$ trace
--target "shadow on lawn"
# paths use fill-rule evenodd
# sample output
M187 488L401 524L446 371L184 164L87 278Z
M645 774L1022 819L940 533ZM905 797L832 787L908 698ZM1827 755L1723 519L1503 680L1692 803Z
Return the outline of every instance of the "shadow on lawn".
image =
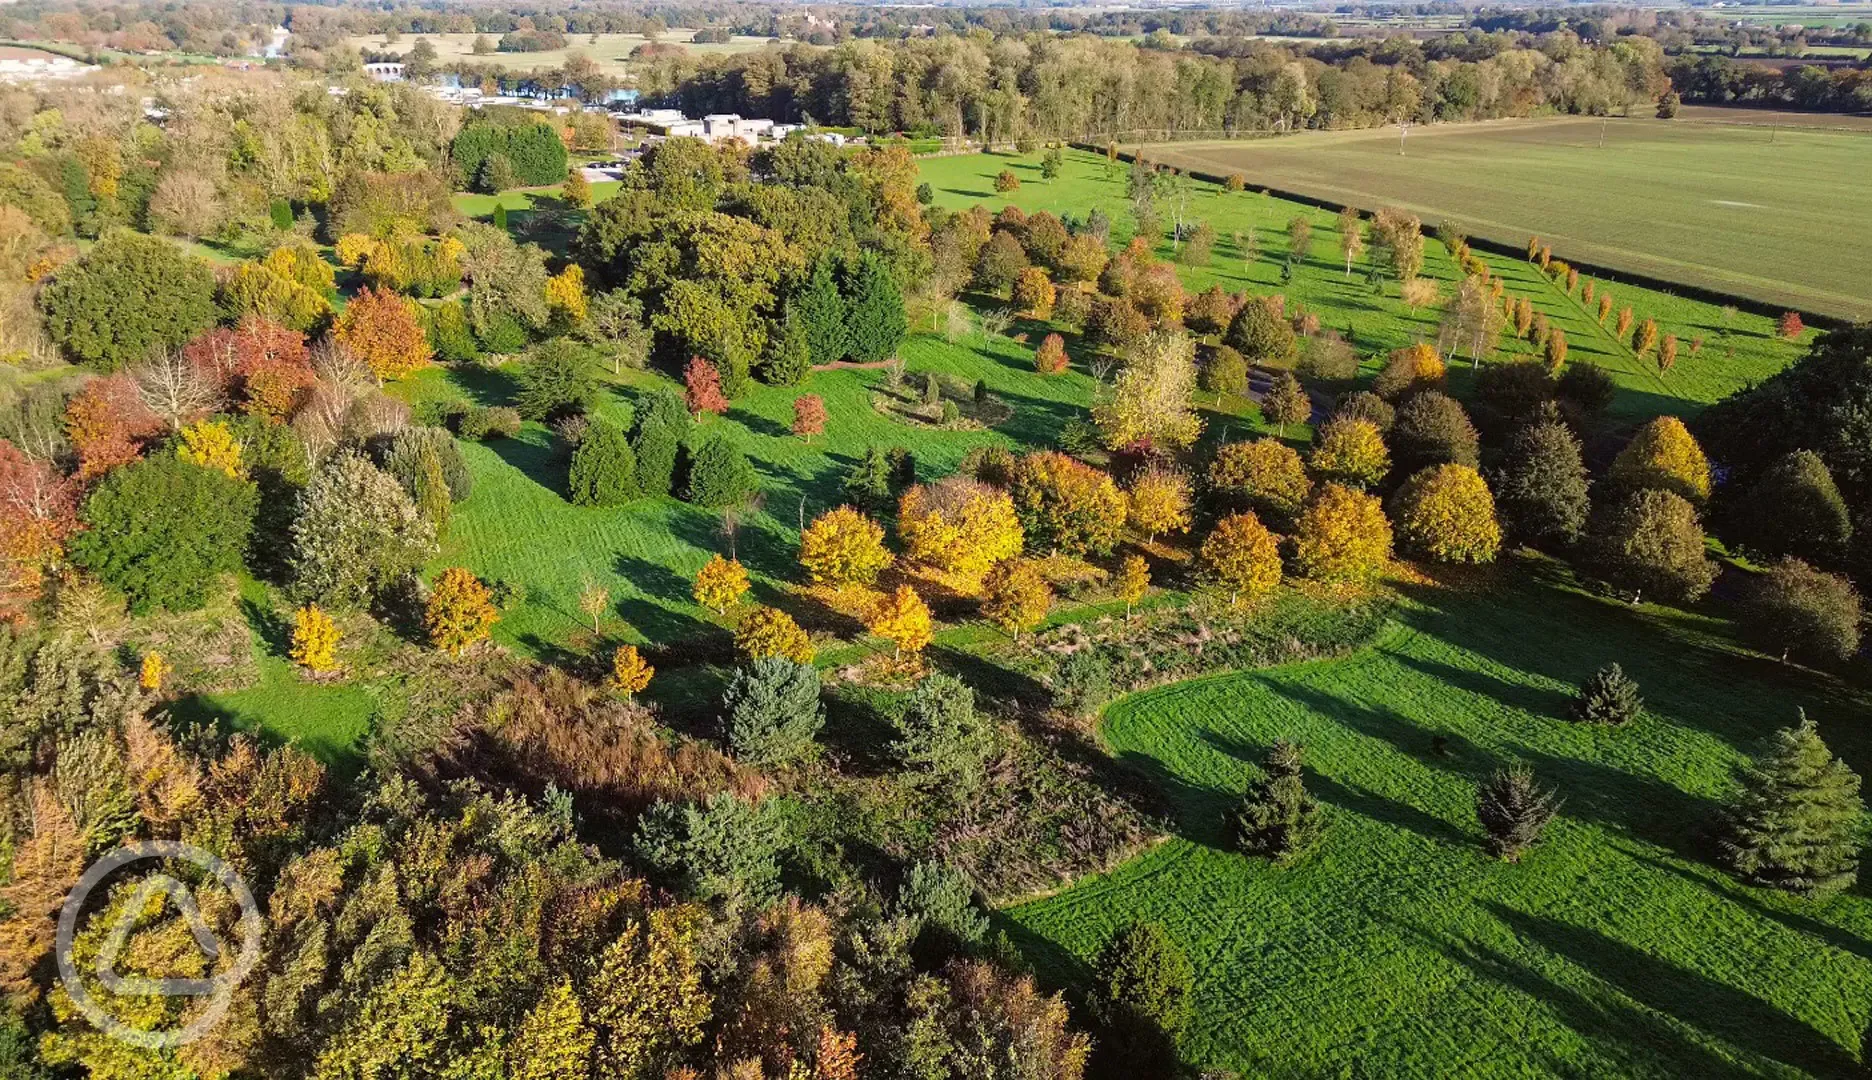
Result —
M1704 873L1698 873L1680 864L1657 858L1642 852L1626 850L1626 854L1635 861L1673 876L1745 908L1754 915L1776 922L1793 932L1814 937L1832 947L1866 960L1872 960L1872 942L1840 927L1794 910L1787 910L1758 896L1755 889L1732 878L1724 871L1708 867ZM1807 905L1812 901L1791 895L1780 895L1773 898L1789 905Z

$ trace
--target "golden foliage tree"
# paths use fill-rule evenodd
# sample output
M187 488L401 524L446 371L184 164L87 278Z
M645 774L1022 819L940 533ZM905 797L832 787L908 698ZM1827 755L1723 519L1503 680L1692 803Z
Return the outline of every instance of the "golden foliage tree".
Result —
M1393 351L1373 383L1373 392L1389 400L1395 401L1419 391L1444 389L1447 377L1447 364L1434 346L1424 342L1420 342Z
M928 607L916 591L908 585L899 585L895 591L880 600L871 613L867 626L871 633L892 643L900 660L907 654L918 656L933 638L931 614Z
M210 420L199 420L184 427L179 431L180 443L177 448L178 457L182 460L202 467L219 471L231 478L238 479L244 475L243 447L224 422Z
M380 381L401 378L427 365L433 356L426 336L414 310L414 304L390 289L367 287L349 302L332 330L335 340L366 365Z
M1245 600L1251 603L1268 595L1278 586L1281 578L1281 563L1278 538L1252 513L1239 513L1222 518L1204 540L1201 550L1201 557L1207 573L1231 592L1230 603L1235 604Z
M801 664L811 663L817 653L807 634L790 615L778 609L766 606L757 606L742 619L735 632L736 645L750 660L777 655Z
M452 656L458 656L468 648L487 637L498 616L490 590L466 568L452 567L444 570L437 581L426 608L425 623L432 645Z
M912 486L900 499L897 530L910 558L976 584L994 563L1021 553L1024 543L1023 530L1009 493L969 478L954 475L937 484Z
M173 668L159 651L150 651L143 656L139 669L139 685L142 689L153 692L159 692Z
M1191 524L1191 491L1188 479L1180 472L1160 466L1153 466L1140 472L1134 479L1128 494L1130 523L1152 543L1158 534L1186 532Z
M577 263L572 263L559 274L547 279L544 289L544 298L550 312L565 323L576 323L584 320L589 309L583 270Z
M337 646L341 638L341 632L330 615L316 604L308 604L295 611L289 658L308 671L322 673L334 670L337 665Z
M1018 640L1021 632L1037 626L1045 619L1053 598L1052 589L1038 565L1029 560L1016 558L1003 561L991 569L984 582L984 597L981 607L982 614L990 621L1008 631Z
M1647 423L1619 453L1612 464L1609 477L1615 483L1631 489L1649 488L1671 491L1699 506L1708 499L1711 488L1711 469L1706 455L1679 418L1662 415Z
M634 645L627 644L617 647L612 658L611 685L628 698L646 688L654 674L655 670L642 656Z
M1056 299L1056 288L1043 267L1031 266L1020 273L1013 286L1011 300L1017 308L1038 319L1045 319L1051 315Z
M799 560L815 584L843 585L871 583L894 559L883 544L884 530L877 524L851 506L842 506L816 517L801 535Z
M1339 418L1329 422L1320 429L1318 440L1310 456L1310 463L1313 469L1329 479L1361 488L1369 486L1382 480L1390 466L1389 452L1376 425L1368 420L1360 418Z
M1647 318L1637 328L1633 333L1632 344L1633 350L1641 357L1648 355L1657 345L1659 337L1659 330L1655 320Z
M1492 494L1477 470L1464 465L1444 464L1424 469L1411 476L1392 498L1399 543L1408 550L1439 562L1489 563L1497 556L1502 538Z
M1104 443L1111 450L1146 441L1161 448L1185 448L1196 442L1203 425L1192 404L1197 376L1193 339L1179 331L1151 331L1132 353L1105 396L1091 411Z
M1298 451L1273 438L1263 438L1254 441L1230 443L1221 449L1211 463L1208 475L1209 486L1231 498L1287 520L1299 511L1310 492L1312 484Z
M1130 618L1133 606L1147 595L1151 583L1148 563L1142 556L1133 554L1126 557L1121 566L1118 581L1118 595L1126 603L1126 619Z
M693 595L696 602L714 611L719 615L738 602L749 589L749 580L745 567L736 560L727 559L716 553L697 573L693 587Z
M1121 536L1129 506L1109 474L1059 452L1045 451L1027 454L1017 461L1012 478L1012 495L1021 526L1031 541L1072 555L1107 554Z
M1302 576L1322 582L1361 582L1373 579L1382 571L1391 553L1393 531L1377 498L1340 484L1328 483L1301 514L1294 538L1294 566Z

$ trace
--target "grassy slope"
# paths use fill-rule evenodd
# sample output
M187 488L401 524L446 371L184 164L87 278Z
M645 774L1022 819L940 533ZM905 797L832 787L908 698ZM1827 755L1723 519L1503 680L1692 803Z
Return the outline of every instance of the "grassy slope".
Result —
M1860 893L1815 905L1740 887L1702 861L1704 825L1728 789L1730 766L1802 705L1860 771L1872 766L1872 703L1826 680L1731 651L1700 618L1591 599L1554 581L1519 579L1483 597L1422 589L1389 639L1354 658L1181 684L1124 700L1108 711L1104 733L1113 754L1154 774L1173 797L1178 837L1113 873L1007 913L1019 941L1050 978L1079 985L1101 941L1132 918L1161 919L1197 960L1196 1018L1183 1046L1196 1061L1259 1076L1838 1075L1849 1068L1872 994L1872 904ZM1222 823L1275 737L1306 743L1309 786L1326 807L1330 832L1315 857L1284 871L1230 852ZM1482 856L1472 797L1476 780L1506 760L1523 759L1568 799L1545 844L1516 866ZM1618 660L1642 683L1650 714L1627 730L1585 730L1562 719L1572 686L1608 660Z
M1592 362L1613 370L1621 390L1611 418L1618 425L1640 422L1661 413L1687 414L1791 363L1806 347L1777 340L1772 320L1741 313L1726 321L1720 307L1624 285L1608 285L1618 306L1632 305L1638 319L1657 318L1662 333L1676 333L1685 343L1676 366L1665 376L1637 358L1610 331L1615 314L1603 329L1577 302L1520 259L1490 258L1491 265L1515 295L1527 297L1567 334L1573 362ZM1435 335L1437 314L1423 309L1411 314L1397 298L1394 283L1385 297L1372 296L1356 265L1350 281L1345 278L1334 214L1260 194L1223 192L1217 185L1196 184L1190 202L1189 219L1213 224L1221 237L1210 267L1183 267L1184 281L1193 289L1217 283L1232 291L1247 288L1258 294L1279 292L1320 315L1327 326L1350 331L1361 353L1370 356ZM1082 216L1096 207L1111 217L1115 237L1128 239L1133 226L1122 165L1107 172L1103 158L1073 150L1059 179L1042 180L1037 156L965 155L923 160L920 171L941 205L961 207L980 202L995 210L1011 202L1030 212L1041 209ZM1305 213L1315 225L1311 257L1285 285L1280 280L1288 221ZM1448 296L1458 275L1440 244L1426 241L1426 273L1441 280ZM1244 265L1231 236L1258 229L1261 258ZM1023 180L1021 188L1008 197L993 192L992 177L1006 167ZM1532 345L1506 338L1498 357L1531 354ZM1707 340L1699 356L1689 357L1689 342L1699 335ZM1163 258L1172 256L1170 243L1156 245ZM1455 375L1457 390L1462 391L1464 361Z
M1397 203L1436 221L1452 215L1479 234L1516 245L1535 232L1563 258L1571 257L1847 317L1872 316L1872 253L1835 243L1842 223L1872 214L1872 193L1848 179L1872 167L1872 139L1851 132L1804 129L1763 130L1635 119L1566 118L1413 129L1402 157L1395 130L1311 134L1291 139L1152 147L1153 156L1220 174L1240 170L1250 181L1367 207Z

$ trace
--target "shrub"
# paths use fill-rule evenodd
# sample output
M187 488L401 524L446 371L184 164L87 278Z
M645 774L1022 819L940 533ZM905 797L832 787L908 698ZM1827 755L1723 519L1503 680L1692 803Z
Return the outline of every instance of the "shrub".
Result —
M584 437L573 453L568 478L569 493L573 504L584 506L618 506L642 495L637 479L635 455L622 429L601 417L590 422Z
M1304 788L1302 772L1303 747L1285 740L1276 740L1263 761L1263 776L1250 788L1234 820L1236 842L1241 851L1285 866L1306 853L1319 840L1324 825L1318 802Z
M1560 803L1551 790L1540 787L1529 769L1520 764L1497 772L1478 789L1477 806L1478 816L1487 834L1486 847L1490 854L1510 862L1518 862L1525 852L1539 842L1546 826L1558 810Z
M974 905L974 888L967 876L945 863L926 860L913 864L899 888L894 907L897 913L914 921L918 928L919 939L936 938L943 952L980 945L987 938L989 919Z
M1077 715L1091 715L1111 699L1114 689L1114 673L1111 659L1103 649L1088 647L1070 653L1056 663L1050 683L1053 703L1056 708Z
M1368 421L1382 433L1389 432L1395 423L1396 411L1389 402L1369 391L1358 391L1347 395L1338 402L1332 419L1360 419Z
M758 489L758 475L739 447L727 436L716 434L707 438L691 455L687 471L686 500L698 506L714 508L741 505Z
M1208 480L1212 489L1233 505L1256 510L1281 522L1291 521L1305 502L1312 486L1298 452L1275 439L1264 438L1250 442L1230 443L1222 448L1210 465Z
M1654 489L1672 492L1699 506L1709 497L1711 481L1710 465L1701 448L1679 419L1673 416L1660 416L1646 424L1620 452L1613 463L1608 476L1611 481L1627 489Z
M1205 539L1201 548L1201 558L1206 572L1223 587L1230 591L1230 603L1235 604L1244 599L1252 603L1270 594L1279 583L1281 576L1281 564L1278 539L1251 513L1239 513L1221 519Z
M202 607L222 575L239 569L257 511L258 492L252 483L169 456L160 456L114 469L85 501L82 515L86 527L70 541L72 559L110 586L124 593L133 612L143 614L157 609L190 610Z
M1636 719L1642 712L1643 704L1637 684L1625 675L1619 664L1613 663L1600 669L1581 686L1570 710L1571 718L1578 722L1606 726L1622 726Z
M566 338L555 338L538 346L526 360L518 366L516 404L523 418L538 421L548 421L569 415L588 412L597 398L599 386L590 351Z
M1361 488L1375 484L1384 478L1390 467L1389 452L1376 426L1369 421L1358 419L1333 419L1320 428L1309 461L1310 466L1325 478Z
M452 567L442 571L426 604L425 625L432 645L452 656L459 656L469 647L486 638L498 615L489 589L465 568Z
M825 713L820 700L821 682L815 666L775 655L756 658L750 665L738 669L724 694L722 722L724 742L739 761L764 768L796 760L812 751L814 738L825 722Z
M1494 474L1497 507L1509 532L1529 543L1573 544L1582 534L1590 511L1589 480L1578 440L1566 426L1555 421L1530 425L1515 434L1509 443L1502 468Z
M341 638L341 632L332 618L314 603L296 609L290 641L289 657L298 665L313 673L324 673L337 669L337 646Z
M1827 561L1838 557L1846 550L1854 532L1850 512L1829 469L1818 454L1804 449L1791 452L1768 467L1729 514L1736 522L1736 531L1747 546L1768 555L1794 555L1812 561Z
M1064 373L1068 369L1069 360L1061 334L1050 333L1043 340L1035 355L1035 367L1037 372L1044 375L1052 375Z
M758 907L777 894L780 870L778 856L787 843L787 834L772 801L755 804L724 791L711 796L702 804L659 802L642 817L632 842L635 857L660 879L671 884L687 897L701 901L736 900Z
M1718 571L1705 554L1705 538L1693 505L1668 490L1644 489L1605 506L1595 522L1587 553L1599 574L1613 584L1634 590L1640 598L1649 590L1672 602L1692 602L1707 592Z
M1031 541L1072 555L1108 554L1122 533L1126 518L1126 501L1109 475L1058 452L1044 451L1025 455L1016 464L1011 494L1023 531Z
M1224 335L1223 343L1239 351L1250 363L1261 366L1280 367L1292 365L1297 351L1297 339L1290 323L1275 310L1267 298L1249 298L1235 315Z
M1820 737L1815 723L1802 712L1797 727L1780 729L1764 751L1741 775L1741 789L1726 813L1718 846L1724 861L1742 878L1755 884L1815 896L1829 895L1850 887L1855 881L1865 808L1859 794L1861 779L1832 753Z
M1393 496L1393 515L1401 545L1417 554L1441 562L1491 563L1500 549L1501 536L1492 495L1480 475L1469 466L1448 464L1430 467L1413 474Z
M1747 598L1751 629L1767 651L1779 650L1783 660L1792 654L1832 660L1848 660L1857 653L1860 642L1861 602L1848 579L1818 570L1799 560L1786 557L1753 582Z
M998 563L984 579L984 595L980 611L986 619L1013 634L1017 641L1022 630L1030 630L1044 621L1053 598L1052 589L1037 565L1028 560L1013 558Z
M1102 948L1095 964L1093 1011L1106 1034L1100 1048L1113 1075L1161 1076L1170 1074L1177 1066L1176 1038L1188 1021L1194 975L1190 960L1159 924L1139 921L1120 932Z
M517 410L510 407L497 407L475 406L463 413L458 423L458 434L463 438L477 441L492 437L510 438L518 434L522 421Z
M955 676L940 673L925 676L908 695L903 712L892 722L897 735L892 751L905 766L922 773L931 784L961 795L978 791L985 778L985 765L995 749L995 734L991 723L976 712L973 690Z
M1377 498L1338 484L1326 483L1300 516L1294 538L1294 566L1303 577L1330 583L1368 581L1382 572L1390 556L1393 532Z
M1020 189L1020 180L1011 170L1002 169L995 177L993 182L994 190L999 193L1010 193Z
M433 454L441 467L443 478L452 501L461 502L472 493L472 475L456 441L446 430L435 427L410 427L396 434L384 459L382 468L398 480L414 499L421 486L424 454Z
M815 650L807 634L787 613L771 607L757 606L744 617L735 632L735 642L738 649L753 661L768 657L781 657L804 665L814 660Z
M1396 465L1404 472L1412 472L1435 465L1455 464L1473 468L1479 463L1479 435L1460 404L1440 392L1428 391L1414 394L1398 409L1396 421L1389 435Z
M423 516L402 486L358 454L342 451L312 478L299 499L300 513L292 528L291 571L296 594L330 605L349 607L363 604L399 578L420 568L435 548L434 525Z
M883 528L850 506L842 506L818 516L801 534L799 560L815 584L870 584L894 560L883 544Z

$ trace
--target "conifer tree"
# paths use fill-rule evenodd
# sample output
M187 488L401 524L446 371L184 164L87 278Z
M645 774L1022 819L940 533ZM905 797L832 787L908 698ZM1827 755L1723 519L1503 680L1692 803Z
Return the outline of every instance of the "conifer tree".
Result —
M811 349L811 337L806 320L798 311L799 303L789 303L769 339L769 350L761 373L767 382L780 385L793 385L803 381L810 372L814 359Z
M1319 838L1323 829L1319 804L1304 788L1302 773L1303 746L1284 740L1276 740L1263 763L1264 776L1249 790L1235 819L1236 843L1246 853L1267 858L1281 865L1290 863L1306 853Z
M1813 721L1802 710L1798 726L1777 731L1765 752L1741 773L1742 791L1728 811L1719 847L1726 862L1738 875L1756 884L1816 896L1836 892L1852 885L1856 878L1860 829L1864 811L1858 775L1835 757L1821 739Z
M814 738L826 719L820 699L821 681L815 666L775 655L760 657L737 671L724 695L722 724L724 740L737 759L755 766L769 766L797 759L810 749Z
M1621 726L1636 718L1644 708L1637 684L1624 674L1619 664L1612 663L1596 671L1580 688L1571 708L1571 717L1578 722L1614 726Z
M1539 841L1546 826L1558 810L1560 801L1552 790L1541 787L1526 765L1517 765L1497 771L1478 791L1478 816L1487 834L1486 846L1490 854L1510 862L1518 862L1523 853Z
M796 315L804 326L810 354L814 363L831 363L844 359L850 351L845 304L829 259L821 259L804 287L788 305L790 315Z
M1188 1021L1194 970L1187 956L1159 924L1139 921L1122 930L1102 949L1097 960L1093 1012L1107 1032L1101 1046L1105 1064L1111 1075L1169 1076L1177 1070L1176 1038Z
M845 314L849 331L849 351L856 362L869 363L885 359L894 354L908 327L902 294L888 267L877 253L867 252L860 260L849 284L849 297Z
M868 447L863 457L853 466L844 483L844 494L858 507L873 515L889 512L891 500L891 467L886 453L878 446Z

